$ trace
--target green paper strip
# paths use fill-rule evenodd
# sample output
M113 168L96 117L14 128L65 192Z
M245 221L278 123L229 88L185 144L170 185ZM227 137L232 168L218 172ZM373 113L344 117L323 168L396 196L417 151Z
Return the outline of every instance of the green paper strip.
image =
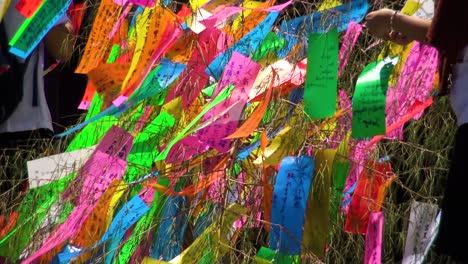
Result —
M26 29L29 25L38 11L43 7L46 1L43 1L39 7L38 8L34 15L29 18L26 18L20 26L12 38L9 42L10 47L11 46L15 45L18 40L23 34Z
M51 205L56 201L62 191L63 192L68 185L69 181L74 177L74 173L68 176L45 185L30 190L22 202L18 210L20 214L17 225L9 234L0 241L0 256L6 257L15 263L22 252L29 242L33 237L34 233L38 228L47 214Z
M203 89L202 92L209 97L212 97L216 87L217 87L218 83L217 82Z
M175 124L175 120L171 115L164 111L162 111L150 124L145 127L141 133L135 138L132 149L127 158L129 166L128 167L123 179L127 182L135 181L136 177L151 170L152 162L157 156L159 154L158 149L159 144L164 137Z
M275 53L281 49L283 48L286 43L285 39L282 38L278 36L274 33L273 32L269 32L266 37L262 42L260 47L257 49L252 57L252 60L257 62L266 56L270 53Z
M388 58L368 64L361 73L357 81L355 90L352 101L352 137L359 139L371 137L378 135L385 135L386 131L385 117L386 95L388 87L389 77L399 58L396 57L392 59Z
M117 59L120 53L120 46L117 44L113 44L113 45L110 52L109 56L106 62L107 64L111 64L115 62Z
M332 171L332 185L330 207L330 219L331 223L336 223L338 215L340 214L342 198L343 198L343 192L345 187L346 179L350 169L349 155L350 149L349 145L350 133L348 133L344 139L340 143L337 150L333 164Z
M286 264L299 263L299 256L297 255L284 255L279 252L276 252L270 248L262 247L258 252L254 259L255 263L264 264L276 263L281 264Z
M337 89L338 63L338 33L336 28L334 28L323 34L309 34L307 71L304 94L304 110L313 120L330 117L334 115L336 111Z
M189 124L189 125L182 130L166 147L164 151L159 154L155 161L164 160L167 156L169 152L173 145L189 134L188 132L192 129L192 128L207 112L230 96L231 92L234 88L233 84L229 86L222 90L216 97L216 98L211 101Z

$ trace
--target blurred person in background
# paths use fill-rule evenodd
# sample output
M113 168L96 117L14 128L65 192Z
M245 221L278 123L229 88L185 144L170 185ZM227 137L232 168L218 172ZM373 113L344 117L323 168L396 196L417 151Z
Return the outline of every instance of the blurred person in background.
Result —
M465 190L468 185L468 173L464 163L468 155L468 13L468 0L436 0L435 12L432 20L424 19L406 15L390 9L381 9L370 13L366 16L365 25L369 33L376 37L394 42L398 44L405 45L415 41L435 47L439 52L440 61L439 68L440 83L439 95L449 94L452 109L456 117L458 127L456 134L455 143L450 161L450 168L441 208L441 220L437 236L434 243L435 251L439 254L447 255L456 263L468 263L468 252L465 240L468 236L468 229L465 224L464 215L464 210L468 201Z

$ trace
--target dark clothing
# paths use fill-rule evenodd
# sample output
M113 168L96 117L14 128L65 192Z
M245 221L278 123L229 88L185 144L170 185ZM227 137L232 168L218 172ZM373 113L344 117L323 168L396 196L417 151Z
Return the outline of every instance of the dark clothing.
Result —
M467 199L467 195L466 186L468 186L468 175L465 164L468 158L468 123L459 127L456 134L455 142L455 146L452 153L450 169L442 204L442 209L441 220L437 237L434 243L436 252L450 256L462 263L468 263L468 253L466 239L468 236L468 229L466 226L465 211Z
M435 13L427 37L429 44L430 44L438 49L440 56L440 64L439 68L440 80L440 95L444 95L448 93L449 77L451 73L451 66L457 62L457 57L464 47L468 45L468 21L467 17L468 5L468 0L436 0Z

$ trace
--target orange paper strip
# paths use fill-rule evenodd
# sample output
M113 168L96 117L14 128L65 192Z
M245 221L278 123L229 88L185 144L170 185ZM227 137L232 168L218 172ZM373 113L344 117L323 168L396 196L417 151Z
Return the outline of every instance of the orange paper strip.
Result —
M121 95L128 97L135 91L142 82L153 66L172 45L180 34L182 30L178 24L177 16L168 9L160 6L156 6L154 11L150 15L150 22L146 37L138 41L144 41L144 45L137 55L137 48L135 51L135 56L133 60L129 71L122 85Z
M92 246L98 241L108 228L107 213L113 196L119 185L120 180L114 180L109 187L105 192L94 209L91 214L84 223L80 230L76 233L75 238L71 240L73 245L79 246L83 248L87 248ZM82 254L79 258L79 263L85 263L98 249L93 250Z
M263 100L248 119L233 133L225 139L241 138L249 136L258 126L261 121L268 106L270 101L273 89L272 87L277 74L274 73L269 85L265 100Z
M119 64L115 63L113 64L102 64L92 70L88 74L89 80L93 83L96 90L99 94L101 94L114 88L121 86L128 71L130 67L130 64Z
M111 44L111 41L108 36L119 17L120 6L116 5L112 0L102 0L99 6L96 17L87 41L83 55L75 72L85 74L98 66L103 60L105 54Z

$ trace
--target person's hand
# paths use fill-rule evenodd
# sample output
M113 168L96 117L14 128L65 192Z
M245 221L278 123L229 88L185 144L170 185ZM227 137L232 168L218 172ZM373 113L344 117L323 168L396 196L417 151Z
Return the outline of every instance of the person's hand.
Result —
M399 32L393 31L389 33L388 34L388 38L384 38L387 40L389 40L395 43L403 46L407 45L412 42L411 41L407 36Z
M390 31L391 31L390 21L395 11L388 9L382 9L372 12L371 12L365 16L365 26L369 33L376 37L388 40Z
M381 9L377 11L371 12L366 16L366 20L364 25L368 32L374 36L385 40L390 41L403 46L408 44L412 41L408 37L400 32L392 31L391 24L392 16L395 16L393 19L396 19L396 14L394 10L386 9Z

